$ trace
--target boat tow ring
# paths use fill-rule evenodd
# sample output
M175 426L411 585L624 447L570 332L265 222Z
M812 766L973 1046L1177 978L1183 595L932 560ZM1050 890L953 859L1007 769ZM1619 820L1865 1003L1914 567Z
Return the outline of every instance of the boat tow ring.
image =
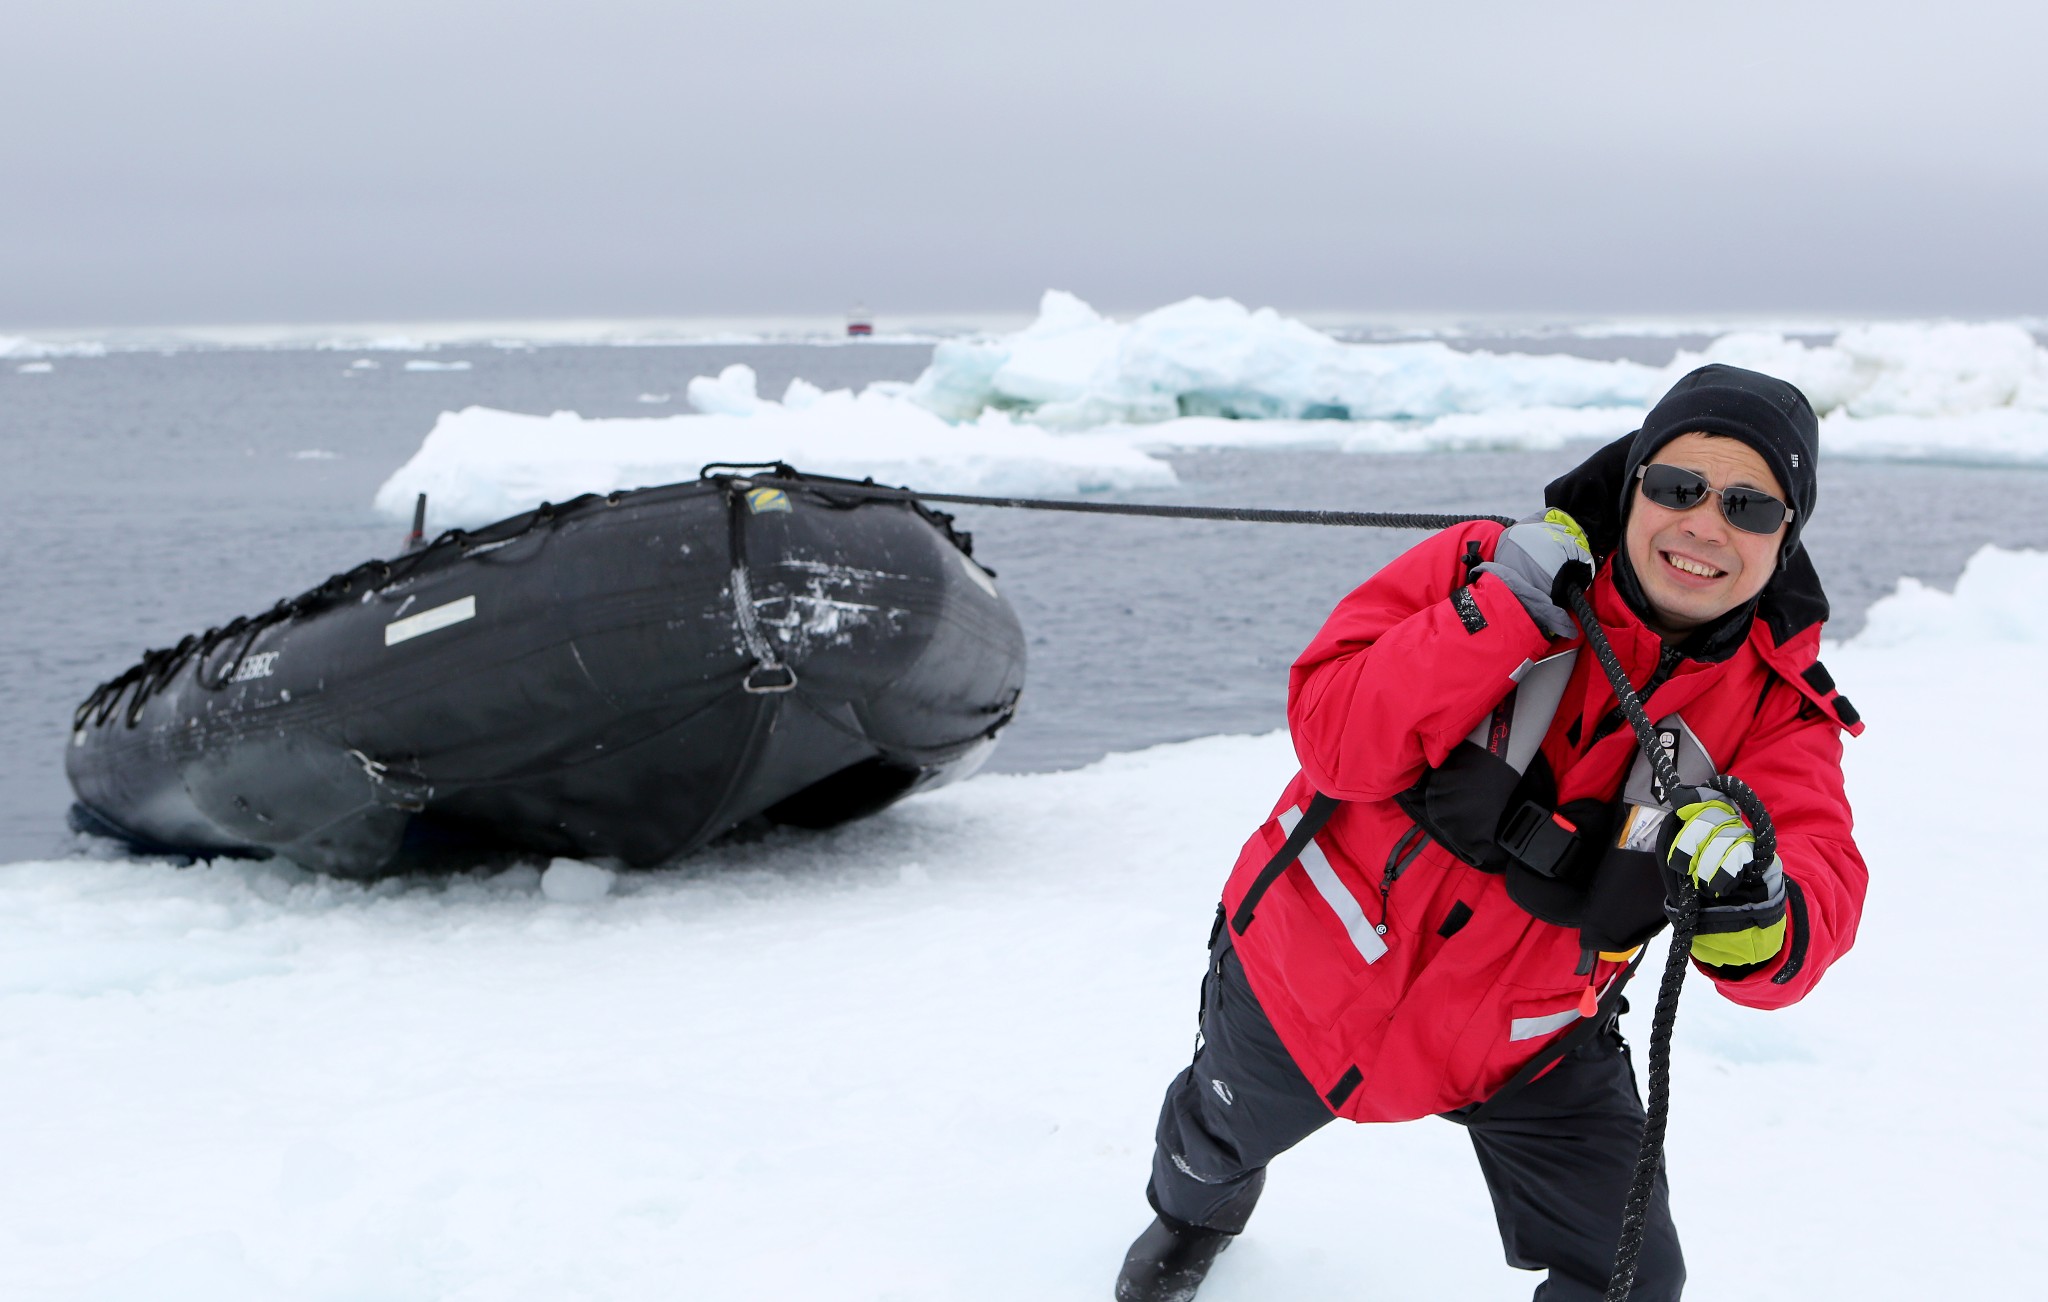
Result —
M786 664L778 662L756 663L742 681L743 688L748 694L761 695L781 694L792 690L798 685L798 678L793 668Z

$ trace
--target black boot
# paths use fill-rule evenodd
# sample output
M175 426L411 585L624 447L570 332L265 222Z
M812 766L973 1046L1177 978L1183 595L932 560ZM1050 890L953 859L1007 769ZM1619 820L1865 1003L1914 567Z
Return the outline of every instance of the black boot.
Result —
M1191 1225L1161 1215L1139 1236L1128 1252L1115 1288L1116 1302L1191 1302L1218 1254L1236 1237L1224 1232Z

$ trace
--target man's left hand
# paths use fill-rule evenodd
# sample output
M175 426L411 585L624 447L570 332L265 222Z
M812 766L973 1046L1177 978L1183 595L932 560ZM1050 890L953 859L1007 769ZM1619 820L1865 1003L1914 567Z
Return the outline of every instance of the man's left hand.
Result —
M1755 858L1754 834L1733 806L1709 789L1699 789L1693 802L1680 805L1676 812L1681 823L1666 862L1674 877L1690 878L1700 894L1699 929L1691 945L1694 958L1715 967L1748 967L1767 962L1781 951L1785 939L1786 894L1781 866L1775 858L1759 872L1749 871Z

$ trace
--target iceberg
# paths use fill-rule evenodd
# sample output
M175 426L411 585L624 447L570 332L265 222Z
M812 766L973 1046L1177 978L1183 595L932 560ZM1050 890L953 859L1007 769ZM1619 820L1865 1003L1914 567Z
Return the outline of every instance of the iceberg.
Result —
M1706 362L1721 362L1775 374L1801 387L1820 414L1844 414L1851 418L1964 416L2000 409L2048 411L2048 354L2028 331L2014 324L1944 322L1932 324L1880 323L1845 328L1829 345L1810 345L1771 332L1736 332L1721 336L1700 352L1680 352L1666 371L1672 379Z
M1044 294L1037 321L1019 333L995 339L947 341L937 345L931 366L910 389L910 399L950 419L969 419L988 409L1025 412L1038 424L1056 428L1163 422L1186 416L1296 420L1424 420L1510 408L1640 407L1656 394L1660 371L1640 364L1569 357L1460 352L1439 341L1349 345L1267 308L1252 311L1229 299L1190 298L1123 323L1112 321L1072 294L1054 290Z
M1764 330L1729 330L1700 351L1681 351L1664 367L1551 355L1459 351L1440 341L1347 344L1266 308L1252 311L1228 299L1190 298L1120 324L1069 293L1047 291L1035 322L1013 335L939 343L929 369L907 390L910 400L950 420L969 421L988 411L1010 412L1053 430L1118 429L1148 447L1319 445L1359 452L1554 446L1571 439L1619 436L1675 380L1701 364L1719 362L1777 374L1802 388L1823 418L1823 449L1854 457L2048 463L2048 351L2017 323L1867 323L1849 326L1824 343Z
M1821 415L1822 452L1861 459L1940 460L1993 464L2048 464L2048 354L2027 330L2013 323L1868 323L1845 329L1828 345L1811 345L1770 332L1735 332L1719 337L1700 352L1681 352L1666 370L1671 379L1704 362L1724 362L1779 375L1801 388Z

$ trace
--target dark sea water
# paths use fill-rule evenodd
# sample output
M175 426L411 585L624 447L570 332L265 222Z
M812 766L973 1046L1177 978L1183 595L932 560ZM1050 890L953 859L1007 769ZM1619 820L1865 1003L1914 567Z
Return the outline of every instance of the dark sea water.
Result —
M74 852L61 759L72 709L94 684L185 634L267 606L369 556L396 552L402 531L369 509L374 489L416 449L440 412L475 404L538 413L572 409L589 416L649 416L683 411L686 381L741 360L757 370L762 394L775 395L796 375L828 388L915 377L929 357L928 345L871 344L439 349L435 362L469 361L467 371L405 372L403 354L311 351L197 351L58 360L47 375L0 367L0 550L0 862ZM1379 531L1079 517L962 508L958 514L1024 619L1032 656L1024 705L991 767L1020 771L1075 766L1112 751L1220 732L1265 731L1281 725L1286 667L1337 599L1417 536ZM1834 461L1824 468L1821 505L1806 536L1835 605L1834 637L1860 628L1867 606L1906 574L1946 587L1983 543L2048 548L2048 472ZM1542 484L1584 456L1584 447L1555 452L1400 455L1215 451L1173 457L1182 485L1145 498L1192 503L1521 514L1537 505ZM1585 341L1584 354L1662 362L1674 340Z

